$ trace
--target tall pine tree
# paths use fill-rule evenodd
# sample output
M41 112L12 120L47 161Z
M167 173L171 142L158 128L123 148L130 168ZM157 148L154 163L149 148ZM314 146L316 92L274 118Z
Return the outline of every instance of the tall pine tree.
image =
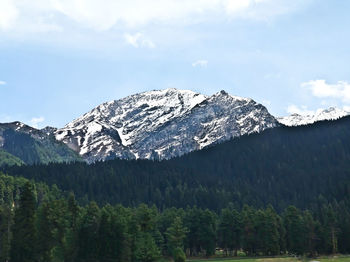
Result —
M36 241L35 218L35 199L33 191L33 185L27 182L24 186L19 202L19 207L16 209L14 219L14 224L12 229L13 235L11 246L10 258L11 262L35 262L35 245Z

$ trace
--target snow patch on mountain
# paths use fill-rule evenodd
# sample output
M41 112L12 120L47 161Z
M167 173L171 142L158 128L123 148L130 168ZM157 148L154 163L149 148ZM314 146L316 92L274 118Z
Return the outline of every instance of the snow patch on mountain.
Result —
M278 122L279 122L284 125L289 126L297 126L311 124L319 121L328 120L335 120L341 118L345 116L350 115L350 112L336 107L331 107L327 109L319 109L313 114L308 114L304 115L298 114L292 114L288 116L282 117L277 118Z
M266 108L251 99L230 95L224 91L219 92L211 96L207 96L188 90L171 89L155 90L129 96L125 98L104 103L58 130L54 132L56 139L62 141L85 158L89 162L114 158L135 159L168 159L238 136L264 130L279 125L275 118L269 114Z

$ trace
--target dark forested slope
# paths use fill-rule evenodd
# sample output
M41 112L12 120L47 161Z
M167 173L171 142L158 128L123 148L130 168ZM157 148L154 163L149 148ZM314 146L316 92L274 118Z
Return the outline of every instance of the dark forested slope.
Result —
M80 201L94 200L100 203L121 203L128 206L133 206L139 203L153 203L161 208L174 206L183 207L195 205L215 210L219 210L231 202L238 207L247 204L258 207L272 204L277 210L281 210L291 204L304 208L316 208L321 204L334 201L348 204L350 193L350 116L336 121L326 121L307 126L295 127L280 127L268 130L261 133L242 137L201 151L190 153L182 157L160 162L115 160L88 165L84 163L37 165L32 166L10 167L3 171L9 174L22 176L51 184L57 184L62 190L73 190Z
M19 164L23 162L27 164L57 162L64 162L77 161L81 160L80 156L63 143L58 141L53 137L40 130L31 127L19 122L0 124L0 151L9 153L5 155L4 152L0 156L0 165L8 165ZM14 158L17 158L17 162L14 162ZM12 156L10 161L9 156Z
M0 166L4 166L6 165L10 166L15 165L19 165L24 164L22 160L15 156L1 149L0 150Z

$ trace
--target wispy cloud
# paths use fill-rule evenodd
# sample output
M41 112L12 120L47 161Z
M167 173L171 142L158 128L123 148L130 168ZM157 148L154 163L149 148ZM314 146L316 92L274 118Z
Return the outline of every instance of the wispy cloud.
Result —
M161 0L130 0L126 1L104 0L53 0L49 1L45 0L37 0L33 1L27 0L20 1L12 0L0 0L0 30L17 31L22 32L26 30L35 30L35 25L40 25L39 30L54 30L66 28L71 28L72 24L99 31L104 31L112 29L116 26L123 27L134 27L144 26L153 23L160 23L167 24L171 23L182 24L195 23L216 17L218 19L225 17L228 19L243 18L248 19L267 19L290 12L305 4L308 0L296 0L292 1L282 0Z
M14 24L18 18L19 14L19 11L15 4L13 0L1 0L0 3L0 29L5 30L5 31L10 29Z
M145 37L142 33L138 32L139 33L131 34L125 34L124 37L125 41L136 48L143 47L151 48L155 48L155 44L148 38Z
M330 84L325 81L327 80L314 80L306 82L301 84L302 87L307 88L311 91L312 95L319 98L327 98L338 99L342 101L347 103L350 102L350 83L349 83L345 81L338 81L338 82L334 84Z
M38 128L39 126L39 124L43 123L45 120L45 118L43 117L34 117L29 121L31 126L35 128Z
M313 97L322 99L319 102L322 107L336 107L341 108L345 111L350 112L350 83L343 81L339 81L333 84L329 83L323 79L318 79L305 82L300 85L308 94L310 97L310 93ZM287 112L290 114L309 115L316 114L324 109L320 108L315 110L311 110L305 105L298 106L294 104L288 105Z
M4 81L1 81L0 79L0 85L5 85L8 84Z
M192 63L193 68L194 67L207 67L208 65L208 61L206 60L198 60Z

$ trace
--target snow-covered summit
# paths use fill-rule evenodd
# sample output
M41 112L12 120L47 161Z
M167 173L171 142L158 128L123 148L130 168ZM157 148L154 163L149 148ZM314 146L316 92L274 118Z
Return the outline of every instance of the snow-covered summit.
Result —
M335 120L345 116L350 115L350 112L344 110L336 107L331 107L327 109L319 109L313 114L299 115L301 114L292 114L288 116L284 117L280 117L276 119L278 120L281 124L283 124L287 126L297 126L311 124L319 121L328 120Z
M54 132L56 139L62 141L85 158L90 162L114 158L166 159L184 154L230 138L254 132L259 132L267 128L275 127L279 124L274 117L270 115L265 107L248 98L244 98L230 95L223 90L211 96L204 95L188 90L179 90L172 88L163 90L156 90L132 95L125 98L104 103L58 130Z

